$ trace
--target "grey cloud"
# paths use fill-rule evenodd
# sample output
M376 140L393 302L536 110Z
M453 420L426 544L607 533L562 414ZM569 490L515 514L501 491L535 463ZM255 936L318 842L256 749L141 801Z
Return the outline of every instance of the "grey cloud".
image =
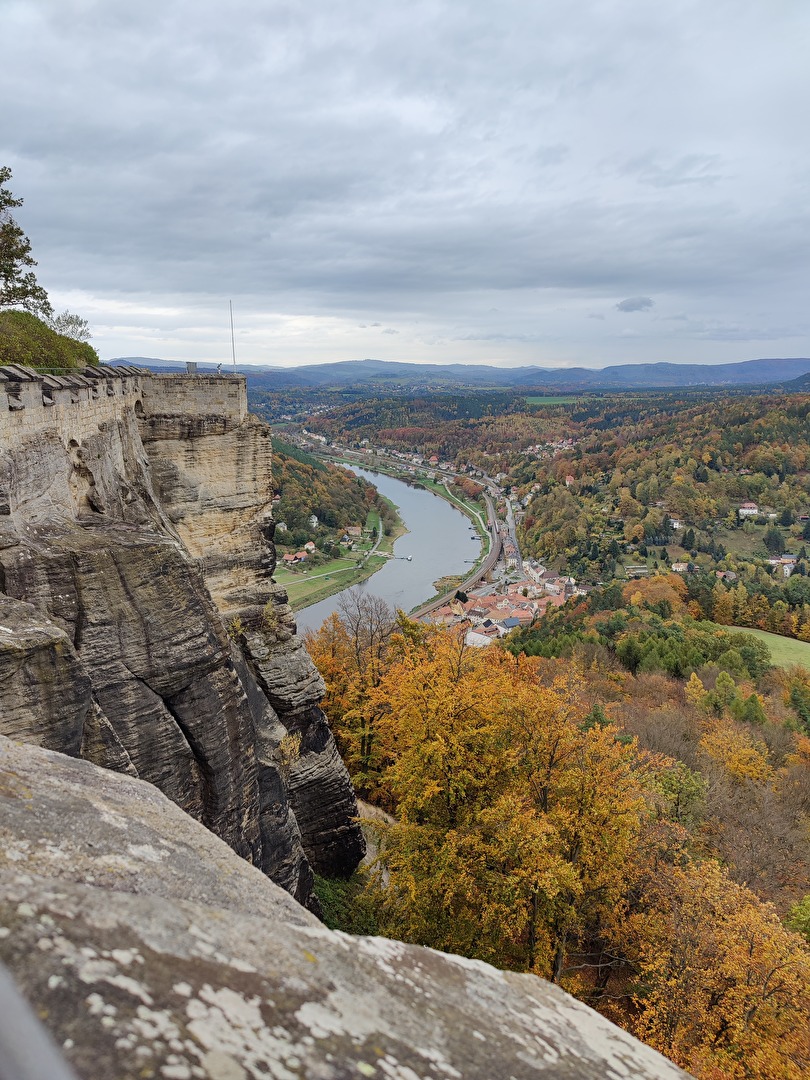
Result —
M628 161L622 171L627 175L635 175L641 183L658 188L668 188L687 185L713 185L724 179L722 170L718 167L720 163L717 155L688 154L674 160L662 160L659 156L648 155Z
M637 312L651 309L654 305L654 301L648 297L631 297L620 302L615 305L616 310L623 312Z
M382 331L383 334L390 335L394 335L398 334L398 331L394 329L390 328L387 328Z
M368 348L364 328L400 325L398 347L409 348L408 326L419 325L436 361L461 325L481 340L522 343L578 339L584 310L609 307L619 294L621 311L647 311L653 301L631 295L643 284L663 310L684 310L724 326L753 326L748 314L755 301L764 327L796 327L791 311L801 302L810 249L809 152L802 140L801 88L810 84L801 43L810 31L810 9L756 13L739 20L726 3L701 12L701 35L693 35L695 0L643 11L628 0L585 0L575 13L550 3L468 4L463 21L449 0L400 7L350 0L338 8L324 0L294 7L233 0L227 21L214 0L148 0L127 7L91 0L36 0L4 11L4 32L18 43L0 66L0 96L18 103L4 118L0 162L14 168L13 189L27 200L19 216L31 238L42 282L52 290L78 289L105 309L105 326L127 326L124 305L116 318L109 309L139 296L176 311L177 332L201 333L200 312L219 309L224 294L248 317L347 319L345 342ZM641 349L665 348L677 328L646 320ZM612 338L593 315L586 347Z

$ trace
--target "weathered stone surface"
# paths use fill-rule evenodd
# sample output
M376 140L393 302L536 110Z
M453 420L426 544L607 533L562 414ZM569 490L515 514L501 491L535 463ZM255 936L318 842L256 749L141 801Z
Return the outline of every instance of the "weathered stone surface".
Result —
M276 752L286 732L222 624L203 576L208 558L225 558L229 587L219 591L223 605L237 587L234 575L242 562L240 588L254 617L276 590L270 578L274 559L265 512L270 482L268 430L245 413L244 384L241 380L113 379L114 393L90 398L92 387L48 410L37 397L36 377L27 380L26 407L3 420L9 430L0 450L0 485L4 498L0 527L0 643L0 732L39 743L148 780L303 902L312 903L313 876ZM152 447L174 447L192 473L186 505L163 507L153 488L153 473L162 456L147 457L138 430L152 421L162 430ZM342 800L325 826L340 872L350 872L357 860L352 803ZM153 417L150 409L185 405L192 409L187 417ZM188 436L174 444L166 432ZM339 851L343 831L351 841ZM196 544L192 558L183 540Z
M0 736L0 867L40 877L95 884L101 889L154 895L168 899L184 899L232 911L312 925L318 921L282 889L273 886L259 870L235 855L230 847L187 815L151 784L94 765Z
M286 789L299 826L305 851L315 870L326 876L347 876L365 854L365 841L359 824L356 797L347 771L338 751L324 714L318 704L324 693L323 681L298 637L278 635L280 620L276 622L276 640L268 632L246 635L244 644L245 654L258 682L287 732L299 740L298 757L290 766L286 776Z
M254 416L245 415L241 420L183 414L166 415L159 412L167 403L146 397L147 414L140 423L143 442L152 462L152 477L161 504L190 554L199 562L214 601L226 619L239 618L249 623L258 617L272 592L271 576L275 566L275 549L272 543L272 450L269 427Z
M532 976L501 973L486 965L383 939L355 939L323 929L280 890L148 786L33 747L22 747L0 741L0 822L12 840L0 846L0 955L80 1077L234 1080L346 1080L360 1076L388 1080L492 1080L497 1077L567 1080L673 1080L686 1074L566 994ZM81 827L63 838L63 821L75 816Z
M92 708L91 681L65 632L31 605L0 594L0 730L8 736L27 740L67 754L79 755L85 720Z
M246 652L258 675L260 683L272 706L279 714L294 713L317 704L326 695L324 682L298 637L283 641L274 640L269 634L247 634Z
M0 552L8 594L35 597L38 608L62 623L75 644L85 672L90 673L93 696L139 776L157 785L177 804L210 827L245 857L260 862L257 814L258 794L250 710L230 659L230 643L213 611L199 575L177 545L137 527L111 523L103 527L49 529L39 525L16 547Z
M296 634L295 621L284 591L271 580L276 561L272 517L272 452L269 427L242 410L227 416L192 416L181 413L182 395L163 398L146 392L141 431L150 459L160 504L202 572L215 603L228 624L249 628L240 638L251 670L272 707L269 722L256 718L258 738L264 749L258 756L264 822L279 814L272 773L276 748L285 731L301 738L300 759L285 773L284 784L298 824L303 847L315 870L326 875L349 875L364 854L364 844L351 783L319 705L325 685Z

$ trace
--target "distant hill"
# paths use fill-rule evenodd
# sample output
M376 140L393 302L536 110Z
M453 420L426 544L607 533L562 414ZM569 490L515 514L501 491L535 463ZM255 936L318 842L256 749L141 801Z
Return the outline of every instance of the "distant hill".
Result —
M498 387L525 391L534 390L576 391L700 387L739 387L788 382L810 374L810 358L774 358L712 365L660 363L614 365L599 369L582 368L548 369L537 367L506 368L481 365L428 365L367 359L289 368L242 366L236 369L249 376L253 389L343 388L364 386L390 390ZM140 357L123 357L112 360L111 364L130 364L158 370L185 370L183 363ZM217 365L200 363L197 370L214 371ZM232 371L231 364L224 364L223 371Z
M791 380L782 382L782 386L786 391L795 392L810 392L810 372Z

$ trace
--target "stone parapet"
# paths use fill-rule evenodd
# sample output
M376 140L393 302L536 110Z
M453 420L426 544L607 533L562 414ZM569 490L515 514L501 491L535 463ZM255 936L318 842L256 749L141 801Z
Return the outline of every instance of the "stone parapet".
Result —
M62 375L49 374L21 365L0 366L0 440L9 449L27 437L55 433L66 447L72 442L80 444L103 429L103 425L120 421L126 411L145 419L174 418L176 422L167 429L173 431L184 423L207 423L213 434L242 423L247 415L246 380L244 376L154 374L140 368L95 366Z
M0 440L5 448L10 449L30 437L56 433L66 447L71 442L80 443L97 434L103 425L120 421L126 411L138 411L137 404L143 396L143 372L134 368L88 367L67 375L46 374L21 365L0 366Z

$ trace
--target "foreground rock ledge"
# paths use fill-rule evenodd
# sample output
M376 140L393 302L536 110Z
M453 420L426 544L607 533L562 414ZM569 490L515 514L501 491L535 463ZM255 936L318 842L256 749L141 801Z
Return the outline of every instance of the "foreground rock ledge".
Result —
M238 1080L379 1078L385 1080L532 1078L668 1080L687 1075L582 1004L536 977L499 972L487 965L383 939L355 938L326 930L286 894L148 784L49 751L0 739L0 956L80 1077Z

